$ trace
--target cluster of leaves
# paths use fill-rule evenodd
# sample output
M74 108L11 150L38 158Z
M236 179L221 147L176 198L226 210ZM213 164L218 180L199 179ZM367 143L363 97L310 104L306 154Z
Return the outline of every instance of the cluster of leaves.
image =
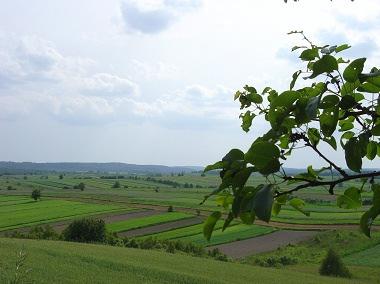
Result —
M279 214L281 207L287 204L306 215L305 202L301 199L292 197L293 192L310 187L324 187L333 195L335 186L349 180L362 179L364 185L360 188L352 187L346 190L343 195L338 197L337 205L342 208L359 208L362 204L361 196L365 184L370 182L372 186L373 200L371 209L364 214L361 220L361 228L366 235L370 236L370 228L373 221L380 213L380 190L373 178L380 175L378 171L362 171L363 159L373 160L380 155L380 108L378 104L380 88L380 72L375 66L367 73L363 72L366 58L359 58L351 61L341 58L339 53L351 47L346 44L338 46L316 46L300 31L294 31L290 34L301 34L308 45L292 47L292 51L301 51L299 57L305 64L305 69L296 71L293 75L288 89L279 92L270 87L266 87L260 93L255 87L246 85L242 90L236 92L235 99L240 102L242 129L246 132L250 131L254 120L260 117L267 122L269 131L256 139L246 153L238 149L233 149L226 154L221 161L206 167L204 171L220 170L221 185L208 196L217 195L217 202L227 211L223 231L234 218L240 218L244 223L252 224L256 218L269 222L271 216ZM293 176L287 174L282 166L289 157L298 149L309 149L327 165L318 170L309 165L304 173ZM349 170L345 170L321 152L320 147L323 142L334 150L344 152L346 164ZM221 211L215 211L207 220L204 227L204 236L209 239L216 223L223 215ZM245 185L253 173L260 174L266 177L266 183L254 187ZM300 78L304 78L303 87L297 88ZM294 187L287 190L280 189L283 184ZM326 170L331 172L331 177L325 174Z

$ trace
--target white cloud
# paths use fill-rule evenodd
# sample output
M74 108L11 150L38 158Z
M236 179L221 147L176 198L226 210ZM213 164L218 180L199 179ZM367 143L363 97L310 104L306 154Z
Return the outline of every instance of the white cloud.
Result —
M74 58L62 55L51 43L36 37L19 37L2 35L2 43L0 47L0 60L5 63L0 66L0 88L2 89L0 99L0 111L2 119L13 120L22 119L34 113L50 115L59 120L71 123L82 123L107 122L114 115L115 109L120 104L120 100L136 97L138 93L138 85L127 78L107 73L96 73L89 71L94 63L92 60L78 57Z
M180 0L144 1L125 0L121 5L121 15L127 31L132 32L138 32L146 34L155 34L163 31L167 29L181 17L185 13L199 7L201 3L200 1Z

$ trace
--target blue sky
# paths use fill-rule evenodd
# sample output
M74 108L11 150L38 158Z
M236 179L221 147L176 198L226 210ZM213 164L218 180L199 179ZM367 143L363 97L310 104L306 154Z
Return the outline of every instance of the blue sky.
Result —
M379 66L380 25L380 1L363 0L354 2L343 0L301 1L297 3L280 1L220 0L80 0L50 1L0 0L0 129L1 137L0 160L27 161L77 161L100 162L117 161L143 164L204 165L218 160L232 147L247 149L254 138L266 131L265 124L259 121L247 135L240 129L239 106L233 99L233 93L247 83L262 88L269 85L280 90L288 86L292 72L300 68L296 54L289 51L292 46L300 43L300 37L285 35L291 30L303 30L318 43L348 43L354 46L345 56L367 56L374 66ZM304 156L297 155L286 165L296 167L304 165Z

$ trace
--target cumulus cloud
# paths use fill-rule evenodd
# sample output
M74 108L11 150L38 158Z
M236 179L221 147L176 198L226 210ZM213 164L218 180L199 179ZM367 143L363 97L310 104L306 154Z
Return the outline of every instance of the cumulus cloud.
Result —
M238 108L232 101L232 90L222 86L211 88L196 84L185 86L174 91L167 91L161 90L153 99L151 95L142 95L138 84L127 78L116 74L91 72L92 67L95 63L88 59L68 57L58 51L52 43L36 38L8 38L9 46L0 45L0 58L4 59L0 71L0 118L4 120L24 120L31 116L47 116L63 123L79 125L88 124L104 124L114 122L130 122L143 121L158 124L169 127L196 127L217 121L236 120ZM160 69L164 74L175 72L164 65L159 64L152 66L148 65L148 73L157 73Z
M0 68L0 110L2 119L22 119L33 113L44 113L53 116L58 119L76 123L80 121L85 122L99 121L112 116L116 107L120 104L120 100L130 100L138 95L139 89L137 84L129 79L114 74L89 72L94 63L92 60L65 56L56 49L53 44L36 37L27 37L19 38L12 36L5 37L3 34L0 49L0 59L3 63Z
M122 19L125 25L126 30L130 32L138 32L146 34L155 34L163 31L167 29L181 17L185 13L191 11L200 6L201 2L200 1L180 0L147 1L141 1L127 0L122 2L121 7L121 11Z

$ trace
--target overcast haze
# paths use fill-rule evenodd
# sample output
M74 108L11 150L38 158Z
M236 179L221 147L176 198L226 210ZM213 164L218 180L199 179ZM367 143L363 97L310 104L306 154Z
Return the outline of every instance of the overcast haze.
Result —
M300 37L285 35L291 30L303 30L316 42L322 44L350 43L354 48L343 55L368 57L371 66L380 66L380 1L348 0L321 1L302 0L286 4L281 0L264 1L188 0L137 1L127 0L44 0L0 0L0 160L47 162L108 162L113 161L142 164L188 165L204 165L218 160L232 147L247 149L254 138L266 130L263 123L257 122L250 133L246 134L240 129L239 106L233 99L234 92L248 83L261 89L268 85L281 90L288 86L292 73L300 67L296 53L289 52L292 46L302 43ZM296 155L286 166L291 167L303 167L307 156L314 163L313 154Z

